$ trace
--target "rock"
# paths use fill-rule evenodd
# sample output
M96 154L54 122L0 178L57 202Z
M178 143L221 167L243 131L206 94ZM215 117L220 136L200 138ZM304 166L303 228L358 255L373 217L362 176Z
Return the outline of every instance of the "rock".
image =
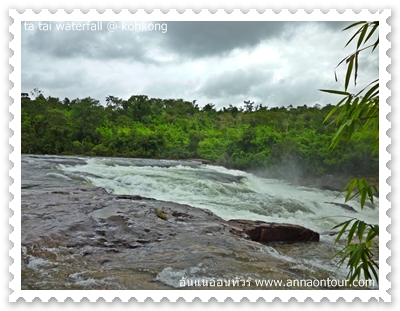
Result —
M346 183L339 179L334 177L333 175L327 175L323 176L318 179L317 180L315 186L321 189L337 191L342 191L346 184Z
M191 160L189 161L199 162L203 164L212 164L212 161L204 159L193 158L188 160Z
M62 188L68 195L62 194L60 189L24 189L22 196L22 230L21 240L22 244L22 288L27 289L169 289L174 279L173 286L178 288L181 277L205 279L216 278L230 279L236 277L239 270L242 278L264 278L291 279L294 275L283 267L288 265L283 258L272 256L270 250L251 239L263 242L269 241L265 228L269 226L274 228L275 232L279 232L279 225L266 224L261 222L239 221L226 221L209 211L171 202L160 201L134 196L124 196L108 194L99 188L78 188L72 186ZM85 279L80 282L72 282L66 276L76 273L85 273ZM162 210L168 218L167 222L157 218L155 210ZM296 232L304 241L313 239L306 235L308 231ZM165 269L173 274L163 279L162 273ZM82 204L88 201L93 204L89 205ZM51 219L43 216L52 215Z
M325 202L323 203L332 204L338 206L349 211L353 212L357 212L354 208L346 204L341 203L329 202Z
M141 196L137 195L119 195L114 198L117 200L135 200L133 201L142 200L155 200L150 198L145 198Z
M249 236L251 240L262 243L278 242L293 243L298 242L319 241L319 235L318 233L304 227L298 225L279 223L270 223L258 221L244 220L230 220L229 222L231 225L239 227L242 231L241 233L243 232Z

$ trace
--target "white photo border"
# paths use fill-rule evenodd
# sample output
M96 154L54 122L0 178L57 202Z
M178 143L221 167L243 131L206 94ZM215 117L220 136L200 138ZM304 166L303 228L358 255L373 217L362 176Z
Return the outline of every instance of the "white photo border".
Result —
M8 236L14 247L8 252L14 263L8 268L14 277L10 284L10 288L13 292L9 297L9 302L14 302L21 298L31 302L36 297L45 302L54 296L60 303L69 297L77 302L86 297L93 302L102 296L108 303L118 296L122 301L127 301L133 297L140 301L144 301L149 297L157 302L165 297L174 302L182 296L188 303L197 297L203 301L207 301L214 297L221 302L228 298L238 301L246 297L251 301L255 301L261 297L268 301L272 301L277 297L284 301L294 298L298 301L304 301L309 297L317 302L326 297L332 302L342 298L349 302L359 297L362 301L368 301L373 298L387 302L392 301L388 291L392 287L387 277L392 270L387 261L391 254L391 250L386 247L391 238L387 228L392 222L387 213L391 206L391 202L386 199L392 188L387 182L391 174L386 164L392 159L387 149L392 139L385 134L392 127L387 117L392 110L387 101L392 92L386 87L392 76L387 71L387 67L391 64L391 60L387 53L391 46L387 38L392 28L387 21L391 15L391 9L379 10L373 13L362 9L358 14L350 9L340 13L335 10L330 10L324 14L321 10L315 10L309 13L303 10L298 10L293 14L288 10L282 10L276 13L272 10L266 10L262 12L253 9L244 14L239 8L227 14L222 8L213 13L205 9L197 13L191 10L187 10L181 13L173 9L164 14L161 10L156 9L149 13L141 9L132 12L125 10L115 14L110 8L102 14L93 9L85 14L77 9L69 14L63 10L59 10L53 14L47 10L43 10L37 14L31 10L20 13L16 10L10 10L9 15L15 22L8 28L14 39L8 44L14 55L10 59L10 63L14 70L9 77L14 86L8 93L13 99L13 104L10 108L13 118L9 125L14 134L9 141L14 149L9 158L15 166L9 172L14 181L9 189L14 198L9 205L13 212L13 216L8 220L14 231ZM380 265L379 276L380 281L378 290L323 290L319 291L299 290L257 290L251 291L237 290L233 291L227 290L167 290L108 291L92 290L67 291L55 290L21 290L21 136L21 103L20 99L21 87L21 21L43 21L51 21L203 21L339 21L378 20L380 24L379 31L380 38L379 53L380 103L380 200L379 223L381 227L379 249Z

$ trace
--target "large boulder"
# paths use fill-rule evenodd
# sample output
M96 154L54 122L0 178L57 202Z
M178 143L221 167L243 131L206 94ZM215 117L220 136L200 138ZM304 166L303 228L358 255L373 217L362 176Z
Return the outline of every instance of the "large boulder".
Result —
M311 230L301 226L292 224L276 223L269 223L260 221L242 220L230 220L229 223L234 227L233 232L241 234L244 233L252 240L262 243L279 242L293 243L298 242L319 241L319 234Z
M320 188L321 189L336 191L342 191L346 184L346 182L339 178L337 178L332 175L324 175L316 180L316 187Z

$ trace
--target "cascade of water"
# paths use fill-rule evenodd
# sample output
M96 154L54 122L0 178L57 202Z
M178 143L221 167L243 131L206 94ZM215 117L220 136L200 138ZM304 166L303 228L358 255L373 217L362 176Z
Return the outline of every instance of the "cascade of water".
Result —
M371 223L378 223L378 213L377 209L366 208L362 213L344 209L338 205L331 203L343 203L344 198L336 192L296 186L278 180L261 178L246 172L228 169L219 166L205 165L185 165L181 162L175 161L125 159L123 163L119 158L114 163L111 159L89 158L86 165L68 166L62 165L62 170L69 174L73 173L78 177L84 178L90 183L103 188L112 193L136 195L185 204L204 209L208 209L224 219L239 219L260 220L272 222L287 222L304 226L320 232L329 230L337 224L343 221L344 217L354 217L357 212L357 217ZM355 211L359 210L358 201L347 202Z

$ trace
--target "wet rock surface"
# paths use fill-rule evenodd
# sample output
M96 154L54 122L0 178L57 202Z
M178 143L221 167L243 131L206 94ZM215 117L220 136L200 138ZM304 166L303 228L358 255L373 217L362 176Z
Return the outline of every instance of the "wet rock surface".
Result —
M340 207L351 212L358 212L355 209L347 204L342 203L330 202L326 202L324 203L335 205Z
M246 234L242 234L237 224L233 225L208 211L170 202L164 202L138 196L120 195L113 195L100 188L80 187L72 187L37 189L35 186L22 189L22 289L168 289L179 288L182 277L189 279L234 279L239 277L245 279L279 279L286 280L307 275L308 271L291 268L289 263L276 256L277 252L272 249L251 240ZM162 211L167 220L157 217L157 211Z
M346 185L346 181L344 181L340 178L337 178L331 175L324 175L316 180L315 184L317 188L323 189L337 191L342 191L343 189Z
M319 242L319 233L316 232L301 226L291 224L279 223L269 223L261 221L239 220L230 220L229 223L233 226L237 226L241 230L235 232L242 232L249 236L251 240L261 243L282 242L286 243L307 242Z

